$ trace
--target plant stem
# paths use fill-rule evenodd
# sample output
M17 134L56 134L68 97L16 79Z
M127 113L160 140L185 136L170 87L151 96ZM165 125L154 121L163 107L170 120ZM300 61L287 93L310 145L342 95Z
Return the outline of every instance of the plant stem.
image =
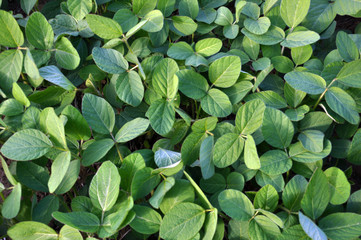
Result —
M324 91L320 96L313 108L313 111L316 109L320 102L322 100L324 96L331 86L337 79L335 79L337 78L333 79L329 85L328 85Z

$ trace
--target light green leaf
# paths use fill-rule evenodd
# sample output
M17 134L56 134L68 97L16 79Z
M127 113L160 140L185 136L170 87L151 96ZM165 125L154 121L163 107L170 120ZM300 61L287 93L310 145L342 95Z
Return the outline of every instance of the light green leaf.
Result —
M200 74L192 70L186 69L185 69L178 71L176 74L179 80L179 90L188 97L195 99L200 99L206 95L209 88L208 84L207 79Z
M219 168L224 168L232 164L237 161L243 150L244 144L244 140L238 134L232 133L228 133L219 138L216 143L214 147L213 158L214 165Z
M324 133L320 131L316 130L307 130L302 132L301 132L299 136L298 135L298 140L300 140L304 148L312 152L321 152L324 148L323 144L324 140Z
M121 168L119 170L120 175L122 180L121 183L121 188L129 192L131 187L132 179L136 171L140 169L145 168L145 162L143 156L138 153L133 153L124 158Z
M119 75L116 82L116 89L115 89L118 97L123 101L135 107L138 106L141 102L143 98L144 94L144 87L141 79L139 75L134 71L129 71L131 72L126 72Z
M150 123L152 127L158 134L162 135L166 134L171 130L175 120L175 113L174 108L171 103L164 99L159 99L151 104L151 105L146 113L146 115L150 121Z
M228 56L218 59L211 64L209 70L209 78L212 83L216 86L219 87L226 88L230 87L235 84L240 74L241 68L241 62L239 57L235 56Z
M323 230L330 239L338 239L342 240L351 239L356 239L360 236L361 232L361 215L353 213L343 213L334 213L327 216L320 220L319 223L320 228Z
M100 222L97 216L91 213L85 212L73 212L65 213L59 212L55 212L51 215L58 221L69 226L77 229L84 232L91 233L95 233L98 229L100 225Z
M175 43L168 49L167 54L169 56L175 59L180 60L184 60L188 58L194 54L194 50L193 49L188 43L180 41L180 42Z
M29 78L29 80L30 84L34 87L38 87L43 81L43 79L40 75L39 70L36 64L30 51L31 50L27 50L25 55L24 62L24 69Z
M80 62L80 58L78 53L76 49L74 48L72 44L67 38L63 37L56 42L55 46L56 50L55 54L55 58L58 64L63 68L69 70L73 70L78 66Z
M284 77L288 84L297 90L298 90L311 94L321 94L326 88L326 81L321 77L315 74L307 72L303 72L293 71L294 72L287 73Z
M208 57L215 54L220 51L220 50L222 47L222 42L220 39L216 38L208 38L200 40L196 43L195 48L196 52L201 55L205 57Z
M247 221L253 216L255 210L251 202L246 195L239 191L237 190L229 189L221 192L218 196L218 201L221 208L227 215L236 220Z
M98 15L89 14L86 16L86 20L91 30L97 35L102 38L107 39L112 39L120 37L123 33L121 26L115 21L112 19Z
M237 113L235 123L236 123L236 127L239 133L246 135L253 134L257 129L261 127L263 121L264 113L266 107L262 100L256 99L245 103L245 104L240 107Z
M193 203L180 203L172 208L171 210L166 213L161 224L159 232L161 238L168 239L191 239L202 227L205 220L205 210L201 207Z
M104 212L110 210L116 202L119 194L120 182L120 176L117 168L111 161L105 161L101 166L93 178L90 184L89 191L89 195L92 202L94 206Z
M307 45L305 46L293 48L292 47L291 52L292 58L293 60L296 65L300 65L308 61L311 57L313 53L313 49L312 49L311 45Z
M296 31L298 32L293 32L287 35L286 39L281 43L282 46L290 48L299 47L300 47L312 44L318 41L320 38L319 34L315 32L311 31Z
M130 227L136 231L136 232L144 234L153 234L159 231L160 226L162 221L162 217L161 216L158 212L147 206L135 205L133 208L136 214L136 216L132 222L130 223Z
M70 164L71 157L71 153L69 152L61 152L55 159L52 164L51 169L51 174L48 183L49 192L52 193L57 189L63 179Z
M11 185L16 185L18 182L14 177L10 171L10 170L6 162L2 156L0 154L1 165L4 173L7 179Z
M136 200L137 200L144 197L150 193L158 184L160 181L160 177L158 173L153 173L153 169L148 167L147 167L139 169L135 172L131 185L131 194L135 201Z
M244 22L244 25L247 30L252 33L257 35L261 35L266 33L270 27L271 26L271 22L269 18L267 17L261 17L260 19L254 20L250 18L246 18Z
M265 34L259 35L254 34L244 28L242 29L242 33L252 40L260 44L265 45L274 45L280 42L285 39L285 34L283 30L280 28L276 26L271 26L267 32Z
M67 120L65 127L65 131L66 135L70 136L78 140L88 140L91 136L91 132L89 126L86 121L84 117L81 114L78 109L77 109L71 105L67 105L69 106L65 107L61 114L65 116L66 116Z
M232 106L227 95L220 90L213 88L209 90L207 95L201 99L201 106L204 111L209 114L216 117L225 117L231 114L232 110Z
M157 3L156 1L142 0L135 0L131 2L133 3L132 4L133 12L139 16L142 17L155 8Z
M356 108L356 104L353 98L346 92L340 88L336 87L332 87L326 92L325 97L326 101L328 105L331 109L342 117L347 121L352 124L357 124L360 122L360 118L359 113L358 113Z
M205 233L203 237L203 240L210 240L214 239L217 229L218 215L218 211L215 207L213 210L206 215L206 217L204 225L204 231Z
M313 239L322 240L327 240L327 237L323 231L310 219L306 216L299 212L299 221L303 229L307 235Z
M59 236L59 240L83 240L83 238L79 231L78 230L67 225L65 225L60 229Z
M262 215L258 215L260 216L257 216L250 222L249 227L249 234L256 239L277 239L280 234L280 231L277 225L267 217Z
M344 66L340 71L337 76L337 80L348 86L357 88L361 88L361 60L357 60L352 62L351 62L344 65Z
M268 151L260 157L261 166L260 170L265 173L269 175L277 175L282 174L290 170L292 166L292 161L284 151L278 150L272 150Z
M40 239L49 240L57 240L58 238L58 234L53 229L46 225L42 223L33 221L24 221L16 224L11 227L7 232L10 237L15 240L36 240Z
M128 69L128 63L125 59L121 53L113 49L107 49L96 47L92 49L92 55L95 62L98 67L102 70L108 73L115 74L120 74L124 72Z
M55 192L57 195L64 194L69 191L73 187L75 183L78 179L80 170L80 160L72 160L70 164L68 169L62 181L59 186L56 190Z
M164 17L161 11L157 10L153 10L145 15L144 20L147 21L145 25L141 28L144 30L148 32L159 32L163 27Z
M1 211L1 214L4 218L9 219L15 218L18 214L20 210L22 188L20 183L17 183L14 187L12 191L7 197L3 203Z
M303 211L314 220L321 216L328 204L330 200L330 190L327 177L319 167L314 173L311 178L309 182L303 198L302 197L301 206Z
M41 76L42 77L48 81L65 89L66 90L71 91L76 89L76 88L63 74L56 66L52 65L48 66L46 66L39 69L39 72Z
M30 102L24 92L16 82L14 82L13 85L12 90L12 94L15 99L19 102L26 107L28 107L30 106Z
M179 71L178 65L175 60L169 58L165 58L158 63L154 70L152 78L152 85L155 91L156 92L163 97L165 97L169 99L173 99L176 95L178 90L178 78L175 74Z
M40 124L41 128L43 123L44 125L44 130L50 135L50 139L51 139L55 146L61 147L63 149L67 150L67 142L65 137L65 133L64 126L62 120L58 117L53 108L45 108L40 114Z
M282 200L286 208L293 212L298 211L301 209L301 201L303 197L307 187L308 182L307 181L304 177L300 175L296 175L287 183L284 190L282 194Z
M83 153L82 160L82 165L87 166L89 166L95 163L104 157L110 150L114 145L114 141L112 139L106 138L104 139L97 140L88 145L87 147Z
M92 0L68 0L67 3L68 10L69 10L71 14L75 19L80 20L84 18L92 9Z
M350 62L359 59L359 51L356 44L355 43L348 34L342 31L339 31L337 34L336 40L336 44L338 52L341 56L346 62Z
M168 177L161 183L159 185L155 191L153 195L149 200L150 205L154 208L159 209L159 207L164 198L164 197L169 190L173 187L175 183L175 179L172 177Z
M23 59L23 55L21 51L22 50L6 50L0 53L0 79L1 77L0 86L1 90L10 95L12 87L14 81L15 83L18 79L22 70Z
M121 129L118 132L115 137L115 140L120 143L127 142L135 138L144 133L147 129L149 125L149 120L147 119L141 118L137 118L130 121L123 125Z
M221 7L217 9L217 16L215 20L215 22L217 25L226 26L233 24L234 19L231 11L227 8L223 6L221 6Z
M277 207L279 198L278 194L275 188L271 185L267 185L263 187L256 193L256 195L254 201L254 207L263 209L267 211L273 212ZM282 221L281 222L283 225Z
M45 50L50 49L52 48L54 40L54 33L52 28L45 17L39 12L34 12L29 18L26 25L25 31L27 39L28 40L30 44L39 49Z
M32 129L22 130L17 132L8 139L2 147L1 150L2 154L7 158L19 161L26 161L35 159L39 158L44 155L50 150L53 145L47 136L38 130Z
M262 129L262 133L264 138L267 143L274 147L283 149L289 146L292 140L294 133L294 129L293 125L291 121L284 113L279 110L272 108L267 107L265 110L264 115Z
M244 149L244 161L247 168L256 170L261 168L261 164L260 159L258 155L256 145L252 135L247 135L246 137Z
M9 13L3 10L0 10L0 45L16 48L24 44L24 37L22 32L18 24L13 16Z
M96 96L92 94L85 94L82 101L82 112L84 117L92 129L97 132L104 134L108 134L112 131L115 124L115 116L114 111L110 104L104 99Z
M280 11L281 16L284 21L290 28L294 28L301 23L306 16L308 12L310 5L311 0L282 0L281 4Z
M193 34L196 30L197 28L197 24L190 18L186 16L173 16L172 18L172 22L174 26L180 33L184 35L184 36Z
M344 172L338 168L336 167L331 167L324 171L330 185L330 192L331 196L330 203L334 205L339 205L345 203L349 198L351 190L351 186Z

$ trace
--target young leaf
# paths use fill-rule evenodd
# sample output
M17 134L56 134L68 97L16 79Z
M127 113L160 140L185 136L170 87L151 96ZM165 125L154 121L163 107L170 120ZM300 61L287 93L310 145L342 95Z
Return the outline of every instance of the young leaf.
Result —
M22 188L20 183L17 183L14 187L12 191L8 197L7 197L3 203L2 210L1 208L1 213L4 218L9 219L15 218L18 214L20 210L21 198L22 192Z
M235 56L227 56L222 58L218 59L211 64L209 70L209 78L210 80L213 84L214 85L218 87L226 88L230 87L235 84L240 74L241 68L241 61L239 57Z
M189 239L193 237L202 227L205 220L205 210L201 207L193 203L180 203L174 207L168 212L165 215L161 224L159 232L160 236L165 239Z
M120 176L118 170L114 164L109 161L105 161L101 166L93 178L90 184L89 191L89 195L92 202L95 207L99 209L103 212L107 211L111 209L115 203L119 194L120 180Z
M220 39L216 38L208 38L200 40L196 43L195 48L196 52L201 55L205 57L208 57L215 54L220 51L220 50L222 46L222 42Z
M92 9L92 0L68 0L67 2L67 6L71 14L75 19L80 20L84 18Z
M229 133L222 136L222 137L218 139L214 147L213 158L214 165L219 168L224 168L232 164L237 161L243 150L244 144L244 140L237 134L231 133Z
M262 125L264 114L266 107L262 100L256 99L257 100L250 101L246 103L240 107L237 113L235 122L236 124L237 129L240 133L245 135L252 134Z
M18 24L13 16L9 13L3 10L0 10L0 45L1 45L14 48L22 46L24 43L24 37L22 32Z
M27 39L28 40L30 44L39 49L45 50L50 49L52 48L54 40L54 34L53 30L51 26L48 22L44 15L39 12L34 12L29 18L26 25L25 31Z
M8 139L2 147L1 150L2 154L7 158L19 161L26 161L35 159L39 158L49 152L52 147L52 143L47 136L38 130L32 129L26 129L17 132Z
M284 21L290 28L294 28L301 23L306 16L308 12L310 5L311 0L295 0L297 1L289 0L283 0L281 3L280 12L281 16Z
M190 18L186 16L173 16L172 18L172 22L175 29L184 36L193 34L196 30L197 28L197 24Z
M13 84L12 90L12 94L15 99L19 102L26 107L28 107L30 106L30 102L23 91L20 87L15 81Z
M97 15L89 14L87 15L86 16L86 20L91 30L97 35L102 38L107 39L112 39L120 37L123 33L121 26L115 21L109 18Z
M91 213L85 212L73 212L65 213L59 212L55 212L51 215L58 221L62 223L70 226L84 232L91 233L95 233L98 229L100 225L100 222L97 216Z
M57 189L63 179L70 164L71 157L71 153L69 152L62 152L57 156L52 164L51 169L51 174L48 183L49 192L52 193Z
M115 122L115 116L114 111L110 104L104 99L91 94L85 94L82 101L82 112L84 117L92 129L97 132L104 134L109 134L113 129Z
M22 221L12 226L7 232L10 237L15 240L36 240L40 238L43 238L49 240L57 240L59 236L58 235L53 229L46 225L42 223L33 221Z
M134 71L129 71L131 72L126 72L119 75L116 81L116 86L115 90L118 97L123 101L135 107L139 105L141 102L143 98L144 94L144 87L141 79L139 75Z

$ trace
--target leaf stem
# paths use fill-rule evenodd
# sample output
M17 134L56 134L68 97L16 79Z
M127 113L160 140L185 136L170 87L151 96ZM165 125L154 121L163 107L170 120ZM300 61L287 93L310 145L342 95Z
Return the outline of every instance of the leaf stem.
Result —
M316 103L315 104L313 108L313 111L316 109L320 102L323 98L324 96L331 86L337 79L335 79L337 78L333 79L329 85L328 85L324 91L320 96Z
M119 157L121 161L121 163L123 163L123 159L124 161L122 154L121 155L120 151L118 147L118 143L115 143L116 149Z

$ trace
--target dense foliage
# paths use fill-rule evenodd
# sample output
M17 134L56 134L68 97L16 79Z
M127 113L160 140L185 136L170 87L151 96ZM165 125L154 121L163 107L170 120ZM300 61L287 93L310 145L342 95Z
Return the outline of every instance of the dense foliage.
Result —
M353 171L361 162L361 131L359 127L361 107L361 25L342 30L335 20L337 14L355 22L361 15L361 2L357 0L198 0L52 0L45 4L36 0L22 0L14 13L10 2L0 0L0 122L1 162L3 173L1 188L1 235L15 240L142 239L216 239L282 239L353 240L361 236L361 203L360 176Z

